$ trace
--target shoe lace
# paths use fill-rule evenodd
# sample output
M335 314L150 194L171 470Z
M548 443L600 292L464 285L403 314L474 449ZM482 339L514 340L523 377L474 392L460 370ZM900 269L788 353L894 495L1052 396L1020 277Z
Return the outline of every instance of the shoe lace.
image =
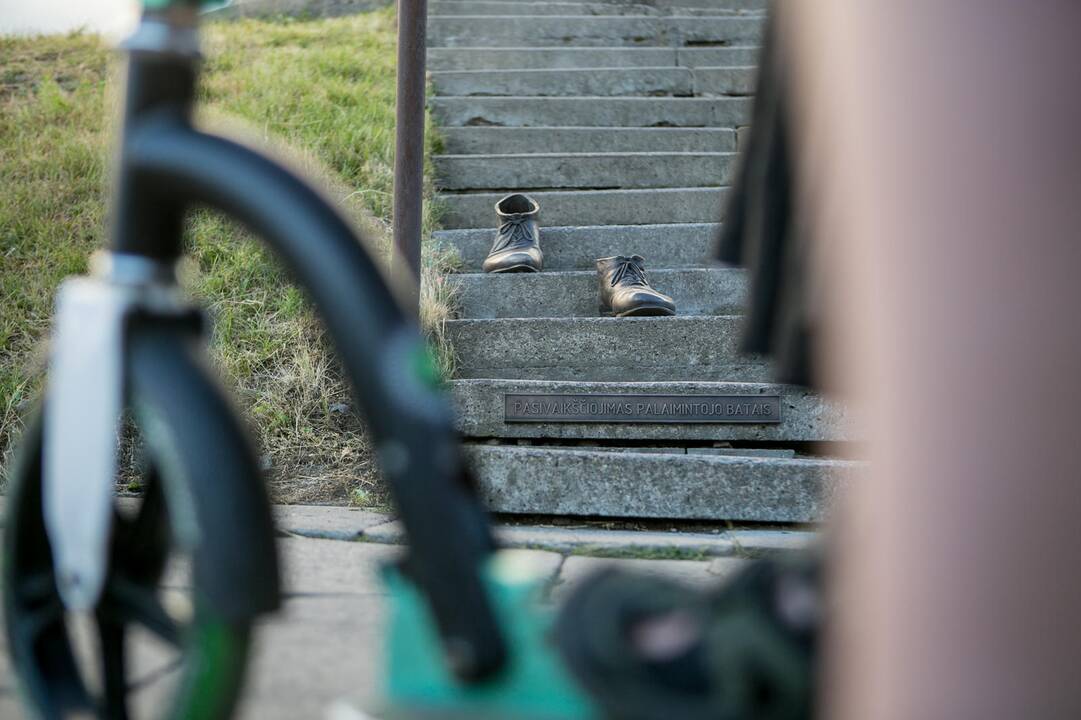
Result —
M527 230L527 223L531 218L526 216L508 218L501 224L494 244L491 251L493 253L508 249L528 246L532 244L532 233Z
M645 270L641 260L636 257L626 258L619 266L613 274L610 284L614 287L625 280L627 285L634 285L647 286L649 285Z

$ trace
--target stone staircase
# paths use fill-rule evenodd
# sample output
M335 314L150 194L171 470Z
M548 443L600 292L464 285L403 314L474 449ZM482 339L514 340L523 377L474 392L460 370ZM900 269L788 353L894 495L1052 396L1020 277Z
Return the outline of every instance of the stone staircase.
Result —
M816 451L852 439L842 410L801 389L771 384L768 365L737 353L746 282L742 271L712 267L708 259L742 127L749 123L756 51L763 29L762 0L610 0L603 2L520 0L431 0L428 63L435 94L429 101L445 140L445 154L435 158L445 228L434 239L460 255L460 316L447 327L460 364L452 387L469 453L488 504L496 512L680 519L803 522L820 520L835 488L856 472L853 463L823 457ZM565 422L567 415L523 419L515 408L553 409L562 402L603 409L597 399L634 405L661 395L677 403L711 395L747 408L777 406L781 422L678 423L590 421ZM486 275L478 271L494 237L496 200L512 191L525 191L540 202L545 269L541 274ZM653 286L675 298L679 314L672 318L601 318L593 262L601 256L643 254Z

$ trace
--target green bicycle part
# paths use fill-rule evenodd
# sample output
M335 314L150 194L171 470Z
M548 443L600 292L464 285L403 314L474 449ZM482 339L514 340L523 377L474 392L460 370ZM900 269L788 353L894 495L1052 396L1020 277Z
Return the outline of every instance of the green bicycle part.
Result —
M194 665L184 676L185 687L178 695L182 700L172 711L172 720L182 720L199 717L227 717L231 711L232 688L241 686L244 679L244 669L247 663L250 638L250 627L245 623L230 622L214 618L208 613L200 612L201 621L194 625L189 642L196 650L189 661Z
M383 575L390 594L390 624L382 691L377 716L384 718L456 718L516 720L592 720L602 715L567 672L548 636L554 615L538 604L544 580L534 571L528 557L520 551L504 550L492 556L482 574L497 619L508 643L508 664L501 674L482 684L466 685L456 680L447 668L438 632L426 603L414 584L394 568L387 568Z
M443 386L444 380L432 351L427 345L421 345L412 353L411 362L413 372L425 386L439 388Z

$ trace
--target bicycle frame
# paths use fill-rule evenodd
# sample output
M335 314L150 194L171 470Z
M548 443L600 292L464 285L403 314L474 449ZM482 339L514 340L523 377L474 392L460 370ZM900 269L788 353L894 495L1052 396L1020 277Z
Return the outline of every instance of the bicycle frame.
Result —
M240 144L196 130L191 122L199 64L195 9L183 5L145 13L138 30L125 47L128 53L126 99L118 169L118 189L112 217L112 253L139 256L170 266L181 256L184 214L195 205L206 205L239 220L268 244L309 296L332 338L366 418L382 469L411 543L402 571L420 588L435 618L449 666L461 680L480 680L500 670L507 652L480 575L482 563L495 549L489 526L462 461L449 405L437 391L438 379L416 325L395 301L383 276L349 224L318 193L287 170Z

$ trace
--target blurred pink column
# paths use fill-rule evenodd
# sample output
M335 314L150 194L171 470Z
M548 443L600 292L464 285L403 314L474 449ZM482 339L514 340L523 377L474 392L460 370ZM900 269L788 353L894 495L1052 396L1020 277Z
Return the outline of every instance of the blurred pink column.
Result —
M784 27L794 45L804 179L820 226L821 292L834 310L824 363L870 419L872 477L852 489L840 518L837 622L831 634L827 716L852 720L1081 718L1081 98L1081 2L906 2L821 0L785 4Z

